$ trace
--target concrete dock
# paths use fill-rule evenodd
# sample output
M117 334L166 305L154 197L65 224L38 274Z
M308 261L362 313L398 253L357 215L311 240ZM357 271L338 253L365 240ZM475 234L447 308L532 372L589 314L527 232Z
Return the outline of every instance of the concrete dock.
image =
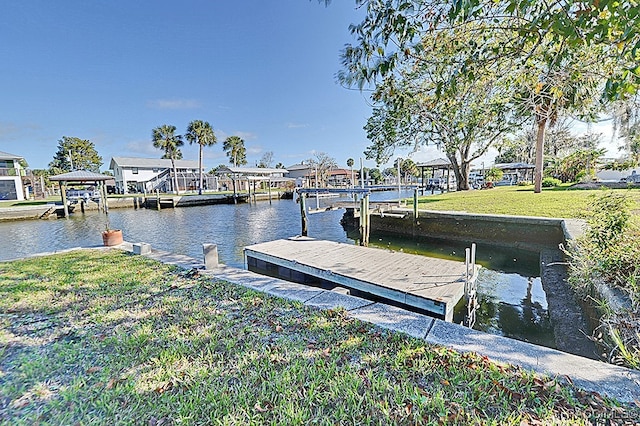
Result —
M371 248L304 237L294 237L289 239L277 240L245 247L245 262L249 270L305 284L332 284L372 295L383 300L393 302L422 311L437 318L452 322L454 307L465 294L465 285L474 284L476 277L476 267L472 266L469 270L464 262L432 258L375 248Z

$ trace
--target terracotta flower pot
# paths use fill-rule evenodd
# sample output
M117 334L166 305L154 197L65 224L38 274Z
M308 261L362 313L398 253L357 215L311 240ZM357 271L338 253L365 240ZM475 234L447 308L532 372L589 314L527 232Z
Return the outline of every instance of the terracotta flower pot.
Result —
M123 243L123 237L122 230L107 230L102 232L102 237L104 246L113 246L118 245Z

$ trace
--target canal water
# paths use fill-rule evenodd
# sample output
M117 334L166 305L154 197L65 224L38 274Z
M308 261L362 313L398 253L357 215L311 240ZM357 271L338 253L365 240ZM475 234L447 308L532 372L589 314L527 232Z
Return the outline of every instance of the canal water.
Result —
M243 246L298 235L301 229L299 204L291 200L273 200L247 204L202 206L161 210L133 209L112 209L108 215L110 228L122 229L125 240L133 242L148 242L155 248L202 259L202 243L217 243L221 263L243 268ZM478 277L478 290L480 306L477 316L476 329L550 347L555 347L553 332L547 308L547 300L541 284L538 253L495 246L478 245L477 260L483 266ZM101 232L106 226L106 215L95 211L73 213L69 219L0 222L0 260L9 260L34 254L76 247L98 246L102 244ZM416 240L385 235L371 234L371 245L422 255L463 260L465 244L424 239ZM334 210L309 215L308 233L309 237L354 244L357 236L348 233L339 223L345 210ZM372 193L372 201L398 198L398 191ZM325 206L339 199L321 199L319 205ZM316 201L309 198L308 205L314 209ZM401 197L411 197L413 192L402 192Z

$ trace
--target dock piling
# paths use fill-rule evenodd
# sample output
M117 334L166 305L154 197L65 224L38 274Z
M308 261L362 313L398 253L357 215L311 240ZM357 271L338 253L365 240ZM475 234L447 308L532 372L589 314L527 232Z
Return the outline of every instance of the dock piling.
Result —
M307 236L308 234L308 222L306 210L305 194L303 193L299 193L299 199L301 214L301 235L303 236Z
M203 246L203 252L205 269L208 270L216 268L219 266L219 261L217 245L215 244L209 244L205 243Z

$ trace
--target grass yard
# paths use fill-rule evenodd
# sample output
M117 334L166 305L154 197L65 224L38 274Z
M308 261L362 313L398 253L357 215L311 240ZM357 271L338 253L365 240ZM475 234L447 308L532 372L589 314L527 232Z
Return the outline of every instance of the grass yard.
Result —
M533 186L502 186L486 190L478 190L455 192L423 197L419 198L419 208L427 210L452 211L463 211L471 213L494 214L503 214L527 216L569 218L583 218L587 216L587 204L603 190L572 190L565 186L554 188L546 188L539 194L533 193ZM636 214L640 214L640 190L617 189L612 191L628 194L634 201L635 205L633 209Z
M615 415L638 419L640 412L551 379L535 376L518 368L499 366L475 354L462 354L348 318L343 310L320 311L162 265L146 258L115 251L80 251L0 264L0 423L4 425L59 424L133 424L156 425L181 424L383 424L589 424L589 418Z

